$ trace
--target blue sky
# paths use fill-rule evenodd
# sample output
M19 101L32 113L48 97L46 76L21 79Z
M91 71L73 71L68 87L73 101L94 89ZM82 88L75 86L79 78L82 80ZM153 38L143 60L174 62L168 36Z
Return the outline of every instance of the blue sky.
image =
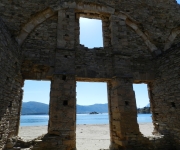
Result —
M104 82L77 82L76 94L77 104L84 105L89 105L93 104L100 103L102 104L107 103L107 84ZM40 102L44 103L49 104L50 88L50 81L36 81L26 80L25 82L24 89L23 87L24 91L23 102L34 101ZM137 107L142 107L146 106L149 102L147 90L147 85L145 84L134 84L133 87L135 91L136 97Z
M84 45L89 48L99 47L103 47L102 30L102 21L100 20L94 19L80 18L80 44Z
M77 100L77 104L84 105L89 105L97 103L107 103L107 84L104 82L77 82L77 86L76 90L77 94L76 96ZM100 20L84 19L80 18L80 43L90 48L97 47L101 47L103 46L102 33L102 24ZM23 87L24 91L23 101L25 102L32 101L36 101L44 103L49 104L50 85L50 81L34 81L26 80L25 82L24 89ZM133 85L136 95L136 99L137 107L142 107L146 106L149 102L147 90L147 85L145 84L135 84L137 85Z
M104 82L77 82L76 94L77 104L84 105L90 105L98 103L105 104L103 103L107 103L107 84ZM24 91L23 102L34 101L40 102L44 103L49 104L50 88L50 81L38 81L26 80L25 82L24 89L23 87ZM134 84L133 87L134 91L135 89L137 107L142 107L146 106L149 102L147 89L147 85L145 84Z

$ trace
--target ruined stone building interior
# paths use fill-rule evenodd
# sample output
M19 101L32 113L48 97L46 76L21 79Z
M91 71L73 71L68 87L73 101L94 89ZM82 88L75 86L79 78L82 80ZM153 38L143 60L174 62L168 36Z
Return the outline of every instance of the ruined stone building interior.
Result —
M33 150L76 150L76 81L106 82L108 87L108 101L110 125L110 150L180 150L180 6L176 0L66 0L23 0L19 1L11 0L1 0L0 3L0 115L0 149L8 149L7 145L13 138L16 143L15 138L18 134L23 93L23 85L25 80L46 80L51 82L50 98L49 119L47 134L42 137L41 142L35 143L32 147ZM141 134L137 121L137 112L135 95L132 85L134 83L147 83L154 128L153 135L164 135L160 138L150 140ZM103 40L103 47L90 49L80 44L79 37L79 17L98 19L102 20Z

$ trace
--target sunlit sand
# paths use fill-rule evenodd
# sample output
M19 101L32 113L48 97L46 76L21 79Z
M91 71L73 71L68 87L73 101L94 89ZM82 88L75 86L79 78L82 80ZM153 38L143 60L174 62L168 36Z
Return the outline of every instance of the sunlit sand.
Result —
M76 144L77 150L91 150L108 149L110 144L109 125L77 125L76 136ZM35 126L31 127L20 127L19 134L19 136L23 138L25 140L30 140L35 138L43 134L46 134L47 132L47 126ZM144 135L145 136L151 136L152 134L153 128L153 124L151 123L141 123L140 125L139 123L140 130Z

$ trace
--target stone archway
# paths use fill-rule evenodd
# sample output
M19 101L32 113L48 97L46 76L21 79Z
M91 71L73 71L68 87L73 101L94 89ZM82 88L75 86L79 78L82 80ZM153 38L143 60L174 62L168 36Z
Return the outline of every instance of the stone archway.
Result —
M132 86L132 76L130 70L130 65L127 57L117 57L121 63L126 63L125 70L128 75L123 73L119 75L116 71L121 70L115 63L116 69L111 66L113 66L112 61L109 57L113 50L117 48L117 44L115 32L116 25L114 21L121 19L139 35L145 42L151 53L157 50L155 46L154 46L140 29L134 20L124 13L120 12L116 16L114 8L91 4L67 4L65 3L62 8L58 8L57 35L57 45L54 56L55 59L53 69L50 73L51 83L50 106L50 114L48 129L48 134L41 138L42 142L36 146L42 149L46 148L53 149L57 148L61 149L63 148L67 150L69 149L74 150L76 147L76 138L75 134L76 124L75 116L76 112L76 95L75 91L77 78L81 78L81 80L89 78L93 81L96 80L104 80L103 78L108 79L109 99L110 122L111 144L110 149L124 148L132 144L127 144L131 141L131 137L135 136L138 138L142 137L139 131L137 120L137 114L135 97ZM85 47L81 48L79 45L78 36L78 30L76 33L74 28L78 28L78 15L82 15L94 17L106 18L108 26L102 30L106 30L109 26L111 31L108 33L112 36L104 39L111 45L105 44L104 50L99 51L94 53L89 51L85 54L92 58L99 66L104 66L104 62L97 61L99 57L103 58L109 67L105 69L101 67L103 73L99 73L94 65L86 63L87 60L80 60L77 57L80 52L85 53ZM33 18L23 27L18 39L20 45L24 42L27 36L40 24L55 14L51 9L47 9ZM83 69L83 74L81 69L82 62L87 65ZM26 32L25 36L22 35ZM112 79L113 74L115 77ZM134 140L138 143L137 139ZM80 69L76 69L79 67L80 65ZM53 139L53 144L51 139Z
M144 42L147 46L150 52L155 56L161 54L161 51L157 49L157 48L142 31L138 26L139 22L138 22L125 13L121 11L117 13L115 13L115 9L111 7L98 5L93 4L79 3L74 3L76 2L70 3L66 3L66 2L62 4L61 7L53 8L54 9L49 8L39 13L32 18L31 18L29 22L24 25L16 39L20 46L21 45L22 45L27 36L33 31L36 27L47 19L51 17L56 14L56 13L58 9L58 15L62 17L64 13L67 12L68 9L70 9L76 13L82 12L86 14L94 13L101 14L108 14L112 17L110 18L117 17L125 21L126 25L133 29L143 40ZM59 24L58 22L57 43L57 47L60 48L65 44L65 41L63 41L63 35L61 35L61 31L62 27L60 27L61 21L62 18L60 19L58 19ZM172 31L175 31L177 34L176 30L178 29L174 30ZM171 33L174 35L174 32ZM169 36L172 37L172 36L173 35ZM168 44L167 42L166 46ZM73 42L72 45L74 44Z
M48 79L52 81L51 90L51 108L48 134L41 138L41 141L35 141L34 149L56 149L75 150L75 122L74 118L75 112L75 82L80 79L83 80L88 79L93 81L97 79L102 80L108 80L109 86L109 103L111 119L111 149L144 149L145 145L150 149L160 148L175 145L179 149L179 111L178 93L179 89L179 46L169 48L177 35L179 34L179 28L173 29L166 43L165 49L170 51L161 55L157 47L164 46L163 40L169 30L166 26L161 27L166 22L169 28L174 27L179 20L175 17L179 6L170 0L166 3L158 2L158 7L153 7L156 5L149 1L145 3L137 0L132 3L127 2L113 1L114 4L118 3L117 9L122 9L124 12L117 10L107 1L99 1L99 4L83 2L81 3L61 2L56 6L49 6L49 1L44 5L42 1L27 3L24 8L17 5L15 10L14 3L10 4L8 0L6 4L3 0L0 11L2 18L6 21L13 34L9 34L4 24L0 21L1 29L0 42L2 55L0 56L1 64L2 77L1 81L2 85L1 91L3 104L1 114L1 129L0 134L1 140L0 147L4 147L8 137L16 136L22 91L21 90L22 84L24 79ZM137 80L138 82L150 80L152 83L151 90L154 103L153 108L153 113L156 113L155 122L157 122L159 128L157 128L159 133L168 133L165 140L161 139L156 142L152 142L145 138L140 134L137 126L135 101L132 86L133 80ZM104 22L106 26L104 30L108 29L106 35L104 48L95 48L91 51L87 48L79 44L78 37L78 13L87 15L91 14L106 17ZM29 11L25 16L21 15L29 4L31 9L34 5L39 10L47 8L33 17L21 28L22 19L27 20L36 10ZM36 33L52 29L48 24L47 20L51 22L52 16L56 16L53 23L53 32L49 31L49 35L40 35L38 41ZM150 37L146 34L139 23L127 15L128 12L146 25L146 29L150 31ZM47 36L52 37L53 41L52 47L45 47ZM18 48L12 36L20 33L16 38L19 44ZM148 52L143 53L142 51L148 51L147 47L152 55L159 56L153 59ZM14 114L15 122L11 124L9 122ZM156 38L163 38L155 45L152 41L156 42ZM42 30L34 31L42 25ZM20 46L27 41L25 47ZM143 10L151 12L146 14ZM13 16L14 10L17 15ZM43 7L38 7L39 3ZM166 14L166 9L170 12ZM136 13L140 13L137 18ZM167 22L172 17L172 21ZM33 39L32 33L35 34ZM11 25L15 22L15 26ZM19 51L20 47L23 50ZM132 33L129 31L136 31ZM166 30L167 32L163 35Z
M172 29L170 33L169 37L168 37L164 47L164 51L165 51L170 48L178 34L180 34L180 27L175 27L177 28Z
M53 16L54 15L56 14L52 11L53 10L49 8L45 10L41 12L40 12L29 20L22 28L19 34L16 38L17 41L19 45L22 45L25 40L27 37L36 27L47 19Z

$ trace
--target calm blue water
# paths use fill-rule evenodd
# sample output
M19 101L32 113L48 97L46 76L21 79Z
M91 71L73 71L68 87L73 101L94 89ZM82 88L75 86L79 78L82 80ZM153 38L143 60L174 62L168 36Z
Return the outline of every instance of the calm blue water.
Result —
M76 124L109 124L109 118L108 114L94 114L96 115L90 114L77 114L77 119ZM35 126L48 125L48 121L49 117L48 115L22 115L20 121L20 126ZM151 114L138 114L138 123L147 123L152 122Z

